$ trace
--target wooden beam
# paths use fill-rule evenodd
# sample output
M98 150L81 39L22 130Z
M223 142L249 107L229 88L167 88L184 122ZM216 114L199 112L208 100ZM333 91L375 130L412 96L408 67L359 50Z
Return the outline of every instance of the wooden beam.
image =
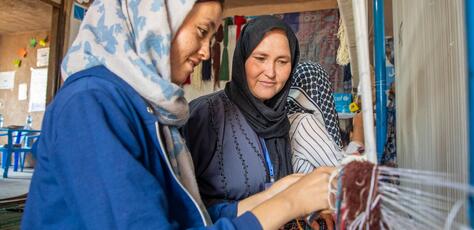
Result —
M59 8L61 7L62 1L63 0L39 0L54 7Z
M268 14L277 14L297 12L315 11L320 10L330 9L334 9L338 8L337 0L311 0L313 1L299 2L295 3L295 2L272 4L253 5L245 6L241 6L224 9L224 17L234 16L235 15L250 16L254 16Z
M63 56L64 50L65 31L66 27L65 23L65 19L67 16L64 1L62 1L60 7L53 7L52 22L51 28L50 47L50 51L48 73L47 85L46 98L46 103L49 104L52 100L59 89L61 85L61 64Z

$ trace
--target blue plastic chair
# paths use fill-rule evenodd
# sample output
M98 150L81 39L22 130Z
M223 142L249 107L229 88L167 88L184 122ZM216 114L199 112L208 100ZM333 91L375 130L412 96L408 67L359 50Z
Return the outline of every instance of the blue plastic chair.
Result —
M18 171L19 163L21 166L21 171L23 171L25 159L28 153L32 153L34 155L34 151L36 150L36 146L34 140L37 140L39 137L39 130L27 130L20 128L9 128L6 134L4 133L0 134L0 136L8 135L8 144L0 146L0 152L2 152L2 167L4 170L3 177L6 178L8 177L8 169L11 163L11 157L14 153L14 171Z
M33 135L29 135L25 136L24 142L25 146L23 147L26 149L28 148L32 151L24 151L20 152L20 164L21 172L23 172L24 168L25 160L28 153L31 153L34 159L36 156L36 152L38 140L40 136L39 134L35 134ZM17 153L15 151L15 158Z

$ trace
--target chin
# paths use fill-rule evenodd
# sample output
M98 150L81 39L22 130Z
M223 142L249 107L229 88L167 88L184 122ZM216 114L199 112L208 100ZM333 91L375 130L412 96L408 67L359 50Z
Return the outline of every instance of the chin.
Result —
M172 77L171 82L178 85L182 85L186 80L186 78L180 77L175 77L177 78L173 78Z
M274 96L264 95L257 95L256 98L262 101L265 101L270 99Z
M253 90L255 91L251 91L254 96L260 100L267 100L271 98L273 94L273 92L271 92L267 89L263 88L257 88Z

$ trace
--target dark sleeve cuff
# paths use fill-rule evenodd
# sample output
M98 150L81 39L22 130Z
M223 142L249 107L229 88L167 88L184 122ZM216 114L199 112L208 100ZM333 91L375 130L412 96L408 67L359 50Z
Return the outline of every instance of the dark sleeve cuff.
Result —
M260 223L254 214L249 211L247 211L242 215L234 219L233 220L234 226L235 224L236 229L262 230L263 229Z

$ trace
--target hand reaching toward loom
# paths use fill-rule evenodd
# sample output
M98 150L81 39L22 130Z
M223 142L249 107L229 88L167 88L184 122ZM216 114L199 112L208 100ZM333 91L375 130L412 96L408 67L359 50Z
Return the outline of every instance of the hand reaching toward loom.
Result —
M281 193L284 196L291 196L294 203L299 205L297 210L299 212L297 217L307 216L313 212L323 210L329 208L328 199L328 188L329 178L331 174L337 168L331 167L321 167L314 170L299 180L293 185Z
M328 200L328 186L330 174L335 170L335 168L327 167L321 167L302 177L289 187L268 200L262 203L252 210L252 211L259 220L264 229L276 229L294 218L305 216L315 211L326 209L329 207Z

